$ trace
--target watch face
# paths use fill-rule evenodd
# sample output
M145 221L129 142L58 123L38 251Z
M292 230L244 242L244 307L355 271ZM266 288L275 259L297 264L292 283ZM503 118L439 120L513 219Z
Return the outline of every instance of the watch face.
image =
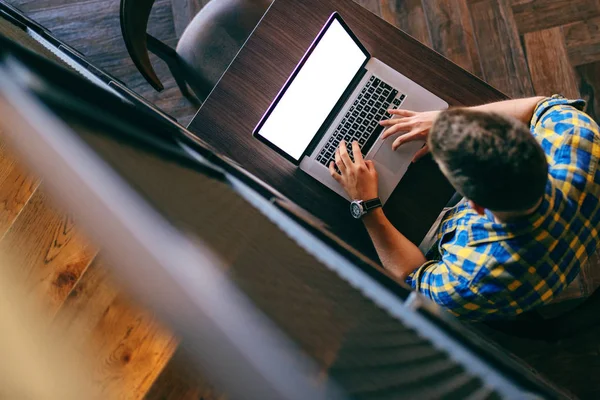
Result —
M351 213L353 217L358 219L359 218L362 216L362 208L359 204L355 203L351 203Z

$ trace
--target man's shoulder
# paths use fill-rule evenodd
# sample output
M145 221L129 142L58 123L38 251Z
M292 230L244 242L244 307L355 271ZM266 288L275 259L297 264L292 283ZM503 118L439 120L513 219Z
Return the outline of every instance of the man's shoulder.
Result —
M582 111L586 103L581 100L568 100L560 96L556 96L540 101L537 107L531 125L531 131L541 145L548 158L550 175L554 178L556 188L564 193L564 197L579 197L582 191L600 193L600 187L595 176L600 156L600 127L591 117Z
M599 146L598 139L600 135L600 127L592 118L583 111L586 103L581 99L569 100L561 96L553 96L538 103L532 119L530 128L533 135L539 140L548 156L556 162L570 160L570 156L561 160L560 155L565 155L565 148L571 148L591 152L594 146Z
M539 233L546 230L545 222L553 219L552 210L548 209L547 212L540 212L525 220L508 224L496 222L491 214L481 216L473 212L457 213L456 229L453 233L452 239L447 242L441 255L442 261L457 265L466 266L465 270L473 280L477 281L477 276L481 277L488 275L505 278L499 269L505 269L513 274L526 269L548 255L548 248L543 245L547 243L539 241L541 236L548 236ZM547 198L543 208L545 210L550 207L550 202ZM467 274L462 276L467 279Z
M543 99L537 104L531 122L531 129L533 130L537 127L547 125L545 124L553 125L554 123L568 119L574 115L585 115L589 118L583 111L586 105L585 101L581 99L568 99L560 95L556 95Z

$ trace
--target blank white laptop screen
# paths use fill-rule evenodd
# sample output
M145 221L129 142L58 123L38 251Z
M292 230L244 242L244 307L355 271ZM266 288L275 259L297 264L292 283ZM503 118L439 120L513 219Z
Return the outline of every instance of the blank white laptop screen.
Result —
M315 135L362 65L367 57L348 33L337 20L334 20L265 122L262 127L257 133L296 160L299 160Z

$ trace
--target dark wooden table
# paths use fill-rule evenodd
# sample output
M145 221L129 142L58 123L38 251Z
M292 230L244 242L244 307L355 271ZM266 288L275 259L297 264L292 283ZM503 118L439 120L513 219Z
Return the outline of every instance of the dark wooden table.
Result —
M252 137L251 132L332 12L338 11L373 56L381 60L442 98L452 106L468 106L506 99L505 95L350 0L276 0L259 25L190 124L188 129L279 191L328 225L332 232L369 257L377 259L365 229L361 223L352 219L347 202ZM411 166L385 206L385 212L394 225L412 241L418 244L454 191L429 156Z

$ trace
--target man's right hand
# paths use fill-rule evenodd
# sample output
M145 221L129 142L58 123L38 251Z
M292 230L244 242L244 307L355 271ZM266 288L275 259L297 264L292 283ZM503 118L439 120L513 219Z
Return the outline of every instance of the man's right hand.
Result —
M387 128L381 137L382 140L400 132L407 132L400 136L391 144L394 151L405 143L417 140L426 140L430 130L435 120L441 111L418 112L403 110L388 110L389 113L396 117L379 122L381 125ZM415 162L429 152L427 144L415 154L412 161Z

